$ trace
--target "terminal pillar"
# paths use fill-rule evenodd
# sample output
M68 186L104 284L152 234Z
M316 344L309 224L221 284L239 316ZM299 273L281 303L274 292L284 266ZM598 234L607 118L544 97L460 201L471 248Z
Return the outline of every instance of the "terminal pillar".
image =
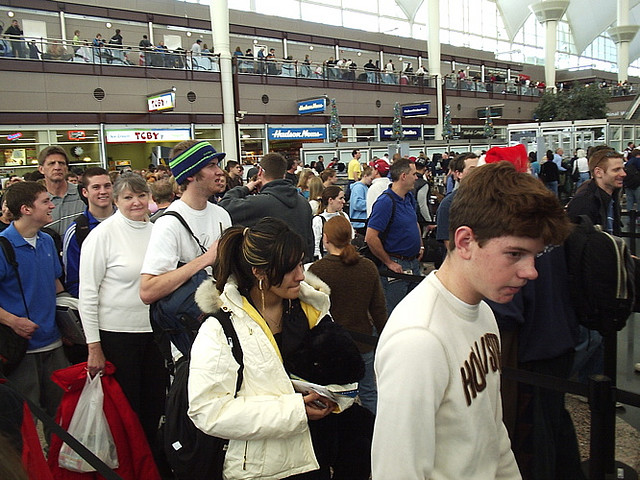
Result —
M429 75L434 78L437 98L437 124L435 130L435 138L439 140L442 139L444 116L443 107L444 109L443 94L443 78L441 72L441 51L439 35L440 25L439 0L428 0L428 55Z
M622 83L628 80L629 54L629 45L635 36L640 27L637 25L629 25L629 0L618 0L617 5L617 26L609 28L607 31L608 34L617 46L618 82Z
M220 59L220 72L223 108L223 125L222 132L223 146L228 159L240 160L238 153L238 141L236 124L235 119L236 115L233 91L233 83L229 31L229 9L227 0L217 0L210 2L210 11L213 36L214 54L218 54Z
M569 6L569 0L545 0L531 5L529 7L540 23L545 25L546 34L545 49L545 82L547 91L556 92L556 75L555 58L557 47L557 25Z

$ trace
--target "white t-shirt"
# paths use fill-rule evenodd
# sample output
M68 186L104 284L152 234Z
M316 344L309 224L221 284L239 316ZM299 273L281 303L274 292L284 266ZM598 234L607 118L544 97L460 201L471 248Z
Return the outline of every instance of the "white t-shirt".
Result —
M378 405L372 445L372 475L374 480L395 478L410 479L490 479L513 480L521 478L502 419L502 409L500 393L500 336L494 316L486 302L472 305L463 302L448 291L433 272L410 292L394 309L381 335L376 352L375 365L378 389Z
M200 247L177 218L167 215L158 218L155 223L153 234L150 240L148 249L143 262L141 272L143 274L159 275L176 269L178 262L188 263L202 254ZM222 208L209 202L204 210L195 210L180 200L176 200L168 207L166 211L175 211L183 217L202 245L207 248L217 240L225 229L231 226L231 220L229 214ZM211 269L207 267L207 271L211 276Z
M321 258L321 253L320 244L322 241L322 237L324 225L326 221L338 215L343 215L349 222L350 220L347 214L341 211L330 213L325 211L320 214L314 215L312 221L312 225L314 236L314 258ZM323 223L321 216L326 220ZM352 239L355 233L352 230ZM325 252L326 255L326 249Z
M371 215L373 205L377 199L388 187L391 182L388 177L383 177L374 179L367 192L366 202L367 206L367 218Z

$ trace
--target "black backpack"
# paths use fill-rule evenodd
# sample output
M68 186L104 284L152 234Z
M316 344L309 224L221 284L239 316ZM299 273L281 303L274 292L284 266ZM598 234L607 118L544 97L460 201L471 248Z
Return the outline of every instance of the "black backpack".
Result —
M168 462L178 480L222 480L222 475L228 440L208 435L197 428L187 414L189 406L188 391L188 382L190 359L188 355L178 360L175 370L174 379L167 396L165 416L165 422L162 428L163 446ZM234 395L236 397L243 380L243 352L235 330L228 312L221 310L215 314L215 318L220 322L235 360L239 364Z
M589 216L581 215L573 231L565 242L566 255L569 278L569 289L572 303L581 325L606 335L621 330L634 309L635 293L635 265L624 240L603 231L599 225L594 226Z
M205 271L201 270L193 276L172 293L151 304L150 309L151 323L156 341L163 356L170 362L172 361L170 342L186 357L189 353L190 349L204 318L203 313L195 302L194 296L196 289L209 277ZM177 218L198 244L202 253L207 252L181 215L173 211L164 211L163 216L172 216ZM183 264L179 263L178 268Z

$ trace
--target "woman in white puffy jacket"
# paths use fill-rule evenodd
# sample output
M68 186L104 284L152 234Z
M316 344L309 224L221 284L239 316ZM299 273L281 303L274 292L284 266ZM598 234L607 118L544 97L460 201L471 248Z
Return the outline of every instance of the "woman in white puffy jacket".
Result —
M220 241L215 272L217 283L205 282L197 291L196 300L203 311L215 313L221 309L229 313L243 351L243 382L235 398L234 393L238 368L219 322L212 316L204 322L192 347L188 388L190 417L199 429L210 435L230 439L224 465L224 479L282 479L317 470L319 466L314 453L308 422L325 418L336 405L315 393L303 395L295 392L282 360L282 332L297 328L308 329L317 324L329 311L329 296L305 283L301 260L304 252L301 238L280 221L267 217L251 228L233 227L227 230Z

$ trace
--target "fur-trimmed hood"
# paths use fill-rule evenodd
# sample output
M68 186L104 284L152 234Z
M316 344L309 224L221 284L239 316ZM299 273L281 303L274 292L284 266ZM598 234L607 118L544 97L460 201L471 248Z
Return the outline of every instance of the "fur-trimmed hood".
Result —
M217 313L225 304L229 309L242 308L242 299L235 280L232 276L225 286L222 295L216 288L215 279L209 278L204 281L197 289L194 297L197 304L204 313ZM320 311L320 318L329 313L330 303L329 297L330 293L330 287L310 271L305 271L305 279L300 286L300 300L311 305L316 309Z

